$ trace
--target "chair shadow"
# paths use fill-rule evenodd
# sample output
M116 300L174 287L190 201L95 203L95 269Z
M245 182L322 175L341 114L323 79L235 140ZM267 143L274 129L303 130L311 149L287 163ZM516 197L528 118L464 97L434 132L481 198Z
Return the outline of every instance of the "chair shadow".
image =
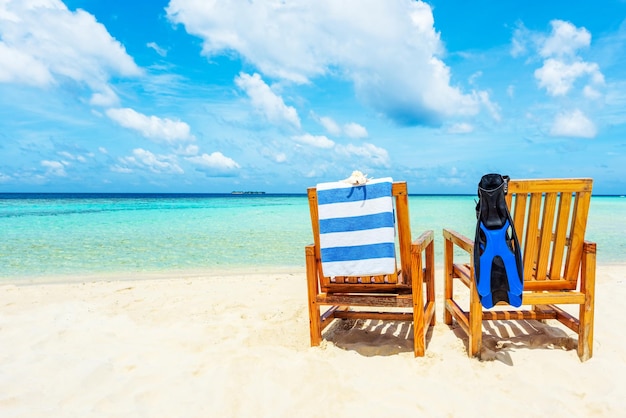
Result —
M508 365L513 366L512 353L519 349L540 349L551 350L558 349L569 351L577 348L577 339L569 336L563 328L558 326L553 326L546 322L535 320L517 320L513 321L483 321L482 349L478 357L481 361L499 361ZM467 350L470 340L460 326L453 324L452 329L456 336L462 339Z
M409 321L377 320L365 319L336 319L324 332L324 338L336 346L345 350L354 351L366 357L377 356L389 356L406 352L413 352L413 335L413 323ZM426 335L426 347L427 349L432 335L432 327L430 327Z

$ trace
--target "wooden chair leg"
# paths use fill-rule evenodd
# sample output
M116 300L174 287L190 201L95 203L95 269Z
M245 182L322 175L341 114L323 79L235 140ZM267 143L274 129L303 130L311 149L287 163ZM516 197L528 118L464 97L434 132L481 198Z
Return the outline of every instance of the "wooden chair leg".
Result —
M422 257L421 254L413 254L411 258L411 280L413 292L413 316L414 338L414 353L415 357L423 357L425 353L425 333L423 284L424 280L423 275Z
M434 305L435 297L435 279L434 242L431 242L426 249L426 264L427 296L426 300L428 304L433 303ZM434 327L436 324L436 313L433 307L433 313L429 325Z
M447 306L447 301L453 299L453 279L452 275L453 255L453 245L450 240L444 239L444 293L443 316L444 323L448 325L452 325L452 314L448 311Z
M322 340L321 327L321 311L317 299L318 288L316 267L314 249L312 246L308 246L305 251L306 253L306 273L307 281L308 303L310 330L310 338L311 346L319 346Z
M469 323L469 333L468 354L471 358L479 355L482 345L482 306L480 303L476 287L474 280L471 280L470 291Z
M580 306L579 315L579 331L577 352L581 361L585 361L591 358L593 354L594 307L594 303L596 260L596 247L594 243L593 245L585 245L582 261L581 272L581 287L582 291L585 295L585 303Z

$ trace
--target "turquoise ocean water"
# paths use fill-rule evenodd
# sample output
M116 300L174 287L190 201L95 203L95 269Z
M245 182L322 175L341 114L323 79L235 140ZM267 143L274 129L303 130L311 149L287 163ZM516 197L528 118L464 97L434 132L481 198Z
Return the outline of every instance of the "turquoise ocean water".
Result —
M131 278L134 274L173 272L208 272L212 270L283 268L304 269L304 246L313 241L306 195L106 195L72 194L0 194L0 281L35 280L53 276L96 276L104 274L120 274ZM449 227L472 237L475 226L474 196L410 196L410 210L413 238L429 228L435 231L437 265L442 263L442 227ZM598 243L598 263L626 263L626 198L594 196L591 203L587 239Z

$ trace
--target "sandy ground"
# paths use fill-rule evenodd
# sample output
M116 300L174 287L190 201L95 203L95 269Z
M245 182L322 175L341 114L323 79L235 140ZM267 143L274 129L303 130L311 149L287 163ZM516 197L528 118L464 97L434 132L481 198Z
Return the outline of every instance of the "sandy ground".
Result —
M622 417L626 408L626 338L620 318L626 299L626 266L599 266L597 274L594 358L582 364L577 357L571 332L551 322L485 323L485 345L493 349L492 362L467 358L463 333L442 323L442 272L437 271L437 324L430 334L425 358L412 357L412 330L403 322L337 321L327 330L321 347L310 348L304 271L246 272L144 278L140 280L105 279L98 281L18 285L0 284L0 417L15 417L384 417L391 416L468 417L502 416L513 417Z

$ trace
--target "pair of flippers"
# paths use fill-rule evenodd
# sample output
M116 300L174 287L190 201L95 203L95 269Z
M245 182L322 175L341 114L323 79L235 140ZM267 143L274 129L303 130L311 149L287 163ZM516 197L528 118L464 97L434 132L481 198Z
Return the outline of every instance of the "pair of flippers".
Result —
M477 222L473 257L476 285L481 303L485 308L490 308L500 302L505 302L518 308L522 303L523 281L523 265L519 243L505 199L509 177L498 174L487 174L482 177L478 187L479 201L476 206Z

